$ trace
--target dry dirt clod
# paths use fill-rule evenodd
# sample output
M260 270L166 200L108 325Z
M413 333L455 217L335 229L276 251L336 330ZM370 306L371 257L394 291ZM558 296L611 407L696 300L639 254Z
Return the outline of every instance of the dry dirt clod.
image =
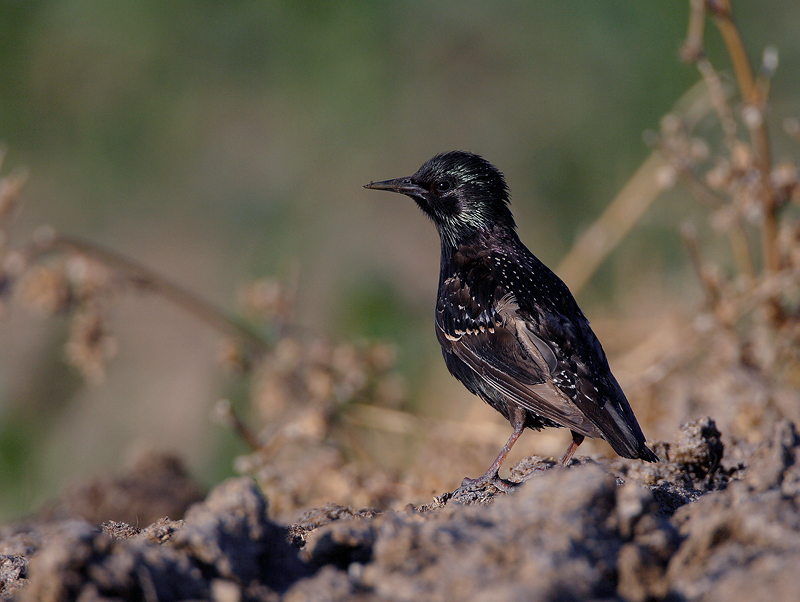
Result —
M57 503L51 505L39 513L39 519L48 521L79 518L93 524L99 525L107 521L116 521L137 527L150 524L165 516L181 517L189 506L203 499L204 493L200 486L191 478L180 460L173 455L145 452L134 459L132 465L122 475L97 477L86 483L70 488Z
M304 513L296 523L292 524L289 528L290 542L299 547L303 547L306 543L308 534L313 531L336 520L360 517L366 517L370 518L379 514L378 510L369 508L365 509L357 510L349 506L344 506L334 503L330 503L321 508L314 508Z
M0 554L0 598L4 599L11 596L27 585L28 581L24 576L26 574L28 563L28 558L21 555L12 555Z
M709 418L688 422L670 442L656 444L665 460L643 469L641 463L582 458L565 470L546 469L549 460L528 457L512 469L512 479L521 483L508 495L488 491L473 500L449 492L422 506L383 512L331 504L307 512L288 529L268 518L268 502L251 478L235 478L221 484L177 522L164 518L143 529L111 519L101 528L79 520L48 517L0 528L0 595L25 601L86 600L172 600L199 599L264 602L453 600L554 600L623 599L638 602L657 599L794 602L800 580L800 437L791 422L780 422L760 446L730 442L725 452L736 460L736 468L724 464L720 435Z
M177 533L171 543L179 550L184 550L210 572L216 576L246 585L254 581L261 581L272 589L281 590L308 571L298 558L296 550L287 541L287 530L269 520L267 516L267 501L250 478L242 477L230 479L213 490L205 501L192 507L186 514L184 526Z

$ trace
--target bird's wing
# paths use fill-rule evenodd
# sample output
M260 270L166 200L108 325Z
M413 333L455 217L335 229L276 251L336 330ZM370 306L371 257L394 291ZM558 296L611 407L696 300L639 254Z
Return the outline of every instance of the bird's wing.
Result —
M437 335L444 349L456 355L489 387L537 415L589 437L602 437L601 432L571 399L555 385L551 376L556 364L556 358L551 348L530 329L518 313L518 307L512 296L507 296L482 311L474 305L480 302L457 277L445 283L445 295L437 307Z

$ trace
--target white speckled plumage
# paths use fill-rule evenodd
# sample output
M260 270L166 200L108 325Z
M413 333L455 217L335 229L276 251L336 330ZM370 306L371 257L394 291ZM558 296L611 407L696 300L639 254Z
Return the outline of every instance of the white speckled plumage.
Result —
M469 389L502 413L512 423L514 433L484 478L495 479L501 462L523 428L566 427L573 432L573 443L561 462L566 462L585 436L605 438L619 455L657 462L622 391L610 370L605 353L566 285L531 253L519 239L509 205L508 189L501 173L481 157L459 150L435 156L410 177L370 184L366 187L403 193L412 198L437 227L441 241L440 281L436 310L436 331L449 371Z

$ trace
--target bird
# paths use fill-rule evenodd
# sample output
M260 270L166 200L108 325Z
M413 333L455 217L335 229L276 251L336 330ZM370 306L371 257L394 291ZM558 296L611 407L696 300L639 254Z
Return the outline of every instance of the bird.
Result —
M434 327L449 372L469 390L502 414L513 428L511 436L485 474L477 479L465 479L462 484L491 484L505 491L514 485L498 476L502 463L525 428L561 427L570 429L573 438L557 465L565 468L585 437L605 439L619 456L657 463L658 456L647 446L645 436L624 393L610 369L605 352L567 285L521 242L510 207L510 193L503 174L487 160L476 154L459 150L440 153L426 162L411 176L368 183L363 188L399 193L410 197L437 228L441 244L440 270Z

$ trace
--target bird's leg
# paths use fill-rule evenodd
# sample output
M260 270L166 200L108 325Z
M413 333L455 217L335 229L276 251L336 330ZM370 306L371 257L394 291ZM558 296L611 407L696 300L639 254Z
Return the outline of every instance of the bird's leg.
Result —
M579 446L583 441L585 437L582 435L573 431L572 432L572 440L569 446L564 454L560 460L558 464L559 467L566 467Z
M495 460L483 476L477 479L464 478L462 482L462 486L475 484L490 483L503 491L507 491L511 489L512 485L507 481L499 477L499 470L503 462L513 446L524 430L526 414L525 409L515 409L512 419L513 432Z
M500 467L516 441L520 436L524 429L524 425L519 425L514 427L513 432L495 460L494 461L485 474L483 478L493 478L498 476Z

